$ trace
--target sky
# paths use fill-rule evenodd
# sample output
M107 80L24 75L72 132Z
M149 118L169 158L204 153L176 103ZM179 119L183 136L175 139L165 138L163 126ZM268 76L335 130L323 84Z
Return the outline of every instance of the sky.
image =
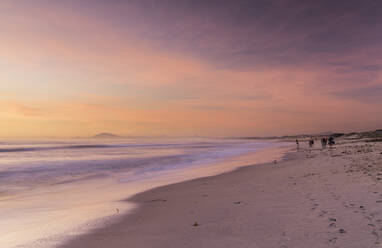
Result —
M382 1L270 0L249 1L245 0L226 1L222 0L108 0L33 0L1 0L0 8L0 137L63 137L86 136L104 132L135 136L262 136L325 132L329 131L344 132L382 129L382 5Z

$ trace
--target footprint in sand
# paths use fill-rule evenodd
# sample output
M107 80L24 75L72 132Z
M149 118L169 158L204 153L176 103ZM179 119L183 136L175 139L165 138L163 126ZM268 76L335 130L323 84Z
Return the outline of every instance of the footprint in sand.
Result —
M324 217L328 212L329 211L321 210L320 215L319 213L318 217Z
M339 228L339 233L343 234L347 232L342 228L340 230Z
M336 223L333 222L329 224L329 227L336 227L337 226Z
M287 244L289 240L289 236L288 238L287 233L285 230L282 235L283 236L283 240L282 240L279 242L280 244L279 248L288 248Z
M379 238L380 240L380 237L377 231L374 229L372 232L372 234L376 237L375 244L379 244L380 243Z
M314 203L312 208L310 209L315 210L316 210L316 208L320 205L316 203Z
M337 239L337 237L332 237L334 238L329 239L329 243L336 243Z

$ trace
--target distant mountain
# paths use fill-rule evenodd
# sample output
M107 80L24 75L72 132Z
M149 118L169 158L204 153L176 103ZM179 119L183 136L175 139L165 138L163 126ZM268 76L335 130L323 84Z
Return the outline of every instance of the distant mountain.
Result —
M107 139L105 138L109 139L118 138L122 138L122 136L120 136L110 133L100 133L98 134L93 136L92 138L98 138Z

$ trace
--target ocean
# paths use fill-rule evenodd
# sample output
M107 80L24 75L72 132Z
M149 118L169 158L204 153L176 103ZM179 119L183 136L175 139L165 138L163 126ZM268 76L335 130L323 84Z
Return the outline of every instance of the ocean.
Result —
M124 200L128 197L151 188L199 177L222 173L254 162L246 155L255 154L267 149L283 146L283 143L252 140L230 139L192 138L154 139L143 138L139 139L123 139L105 140L101 139L43 140L4 140L0 142L0 247L5 248L23 247L34 248L54 247L67 239L112 221L121 214L132 210L136 206Z

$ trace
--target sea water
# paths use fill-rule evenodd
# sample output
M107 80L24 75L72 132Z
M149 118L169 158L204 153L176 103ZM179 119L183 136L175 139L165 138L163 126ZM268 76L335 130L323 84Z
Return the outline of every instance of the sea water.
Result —
M280 143L238 139L209 139L205 138L173 139L122 139L108 140L90 139L56 140L42 141L38 140L26 141L22 140L0 141L0 248L22 247L37 248L54 247L69 238L111 221L121 214L135 208L132 204L124 201L127 197L154 187L218 173L251 163L253 161L234 160L247 154L253 154L268 148L280 146Z

